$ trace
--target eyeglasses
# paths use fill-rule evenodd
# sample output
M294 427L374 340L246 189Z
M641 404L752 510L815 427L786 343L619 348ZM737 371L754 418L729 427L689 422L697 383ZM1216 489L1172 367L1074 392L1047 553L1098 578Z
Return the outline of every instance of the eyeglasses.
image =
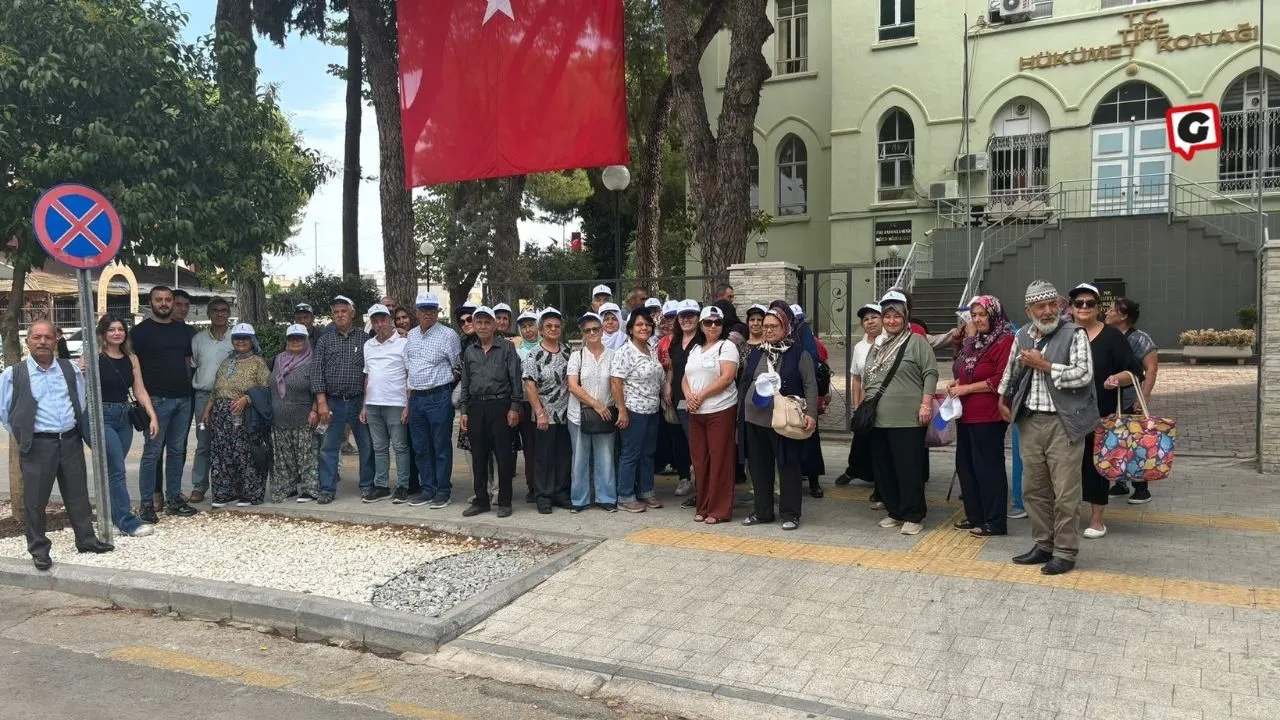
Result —
M460 319L461 324L471 324L472 322L472 318L470 317L465 317Z
M1095 309L1098 305L1098 300L1075 300L1073 303L1073 307L1077 309Z
M599 326L592 326L594 327L583 328L582 331L584 335L591 335L598 334L602 332L602 328Z
M700 322L703 327L715 327L722 326L723 322L719 320L709 320L711 319Z

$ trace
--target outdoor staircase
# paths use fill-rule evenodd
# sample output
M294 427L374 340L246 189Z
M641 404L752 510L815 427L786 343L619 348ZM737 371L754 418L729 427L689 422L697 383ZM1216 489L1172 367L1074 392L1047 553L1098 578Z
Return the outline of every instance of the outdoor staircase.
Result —
M916 278L911 290L914 303L912 318L925 324L931 334L944 333L954 327L957 321L956 311L959 299L965 288L966 280L963 276L956 278ZM942 359L952 358L952 349L948 347L937 351L938 357Z

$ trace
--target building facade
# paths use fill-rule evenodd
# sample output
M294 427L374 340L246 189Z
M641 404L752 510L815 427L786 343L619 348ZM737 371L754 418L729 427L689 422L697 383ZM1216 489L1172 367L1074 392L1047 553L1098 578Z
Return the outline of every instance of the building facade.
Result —
M967 278L980 244L987 242L981 265L989 265L998 245L1029 244L1047 234L1026 226L1066 220L1185 214L1243 214L1253 202L1260 163L1268 208L1280 211L1280 6L1269 13L1264 30L1266 81L1259 83L1259 4L1262 0L768 0L776 31L763 48L774 69L762 92L755 137L758 178L752 201L776 218L769 234L769 258L809 267L855 267L857 280L850 292L852 307L868 300L893 282L914 246L918 251L917 277ZM1222 110L1222 147L1185 160L1170 151L1164 125L1168 107L1217 102ZM709 108L716 113L728 58L728 36L722 34L704 57L702 68Z

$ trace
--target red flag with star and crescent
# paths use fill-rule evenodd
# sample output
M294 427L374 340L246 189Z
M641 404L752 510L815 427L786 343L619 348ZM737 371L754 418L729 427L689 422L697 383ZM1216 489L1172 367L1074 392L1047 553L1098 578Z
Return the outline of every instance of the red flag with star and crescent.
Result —
M397 13L402 126L407 188L548 171L624 164L629 162L625 86L623 0L398 0Z

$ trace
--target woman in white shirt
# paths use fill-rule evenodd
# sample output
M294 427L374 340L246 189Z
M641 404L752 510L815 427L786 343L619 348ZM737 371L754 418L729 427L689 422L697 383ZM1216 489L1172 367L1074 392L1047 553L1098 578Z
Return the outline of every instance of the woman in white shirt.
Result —
M689 415L690 437L695 483L696 511L694 521L714 524L731 520L733 507L736 451L737 389L734 383L740 358L737 344L725 339L724 312L714 305L702 309L699 319L699 332L688 352L683 381L683 393Z
M618 507L634 514L650 508L661 508L662 504L654 495L654 466L664 373L655 351L650 350L648 340L654 330L654 323L645 313L633 313L627 324L628 342L615 352L611 368L611 387L617 409L617 426L621 431L621 457L618 476Z
M615 433L614 400L611 393L611 369L614 352L604 347L602 317L590 311L578 321L584 345L570 355L567 372L570 394L568 409L569 428L573 451L573 465L571 491L572 512L578 512L590 506L594 480L595 504L609 512L617 512L617 492L614 459Z

